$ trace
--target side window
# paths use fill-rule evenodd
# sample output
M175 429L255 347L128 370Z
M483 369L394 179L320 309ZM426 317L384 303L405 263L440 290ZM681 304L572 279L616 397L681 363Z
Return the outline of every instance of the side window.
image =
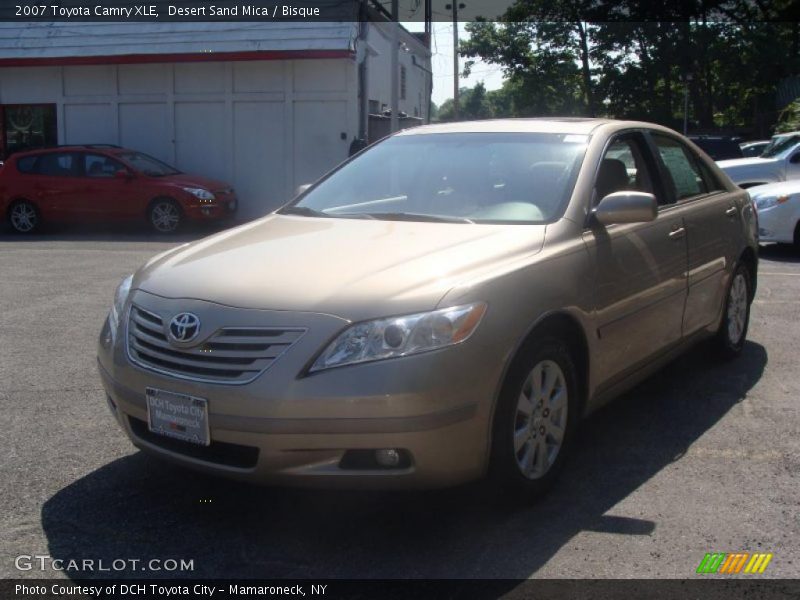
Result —
M35 155L31 156L26 156L17 160L16 165L17 165L17 169L20 173L29 174L34 173L38 156Z
M103 155L84 154L84 176L98 178L112 178L117 171L124 169L123 165L115 160Z
M652 178L644 157L640 143L636 136L625 136L614 141L608 148L603 156L595 183L596 198L595 202L599 202L602 198L611 193L622 191L636 191L654 193Z
M677 140L653 133L653 139L671 181L666 184L672 184L677 201L709 192L701 174L697 163L687 148Z
M708 192L725 191L727 190L721 183L718 178L708 166L703 161L698 158L697 162Z
M40 156L37 165L37 171L40 175L53 176L75 176L76 173L77 159L76 155L72 153L48 153Z

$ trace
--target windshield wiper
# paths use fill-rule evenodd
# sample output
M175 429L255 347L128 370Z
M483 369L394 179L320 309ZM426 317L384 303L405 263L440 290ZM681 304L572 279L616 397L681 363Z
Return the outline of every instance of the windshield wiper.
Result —
M281 210L279 214L289 214L305 216L312 217L321 217L328 218L332 215L326 213L309 207L301 206L290 206Z
M405 212L381 212L377 213L364 213L364 216L381 220L404 221L446 222L447 223L462 223L475 224L472 220L464 217L452 216L446 216Z

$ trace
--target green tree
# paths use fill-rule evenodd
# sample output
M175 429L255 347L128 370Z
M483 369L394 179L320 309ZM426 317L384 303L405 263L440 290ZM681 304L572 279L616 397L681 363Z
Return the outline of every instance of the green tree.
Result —
M677 128L683 123L684 93L688 94L690 128L706 130L723 127L749 129L762 135L779 118L774 94L781 79L800 73L800 25L792 17L791 0L763 3L744 0L718 0L712 3L690 0L673 5L675 14L674 22L655 22L646 5L625 0L566 0L554 3L543 0L516 0L499 22L475 22L466 26L472 37L461 44L461 53L467 60L464 73L469 73L475 58L502 67L506 82L501 91L487 93L494 114L514 116L543 115L591 115L649 120ZM641 15L641 20L607 18L616 12L622 15ZM706 13L706 6L712 6L716 12Z

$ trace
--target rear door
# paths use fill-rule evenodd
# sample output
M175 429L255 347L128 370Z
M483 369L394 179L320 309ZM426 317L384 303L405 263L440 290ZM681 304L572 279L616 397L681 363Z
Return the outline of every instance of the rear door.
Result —
M660 206L656 219L651 222L603 226L594 220L584 232L584 240L595 263L595 305L599 351L597 355L598 365L610 384L680 340L683 311L686 297L686 239L682 211L671 203L671 197L661 185L658 168L644 134L638 131L619 135L610 142L599 167L595 185L595 205L604 195L619 191L641 191L655 194Z
M59 221L80 220L84 215L84 210L80 204L80 195L78 187L78 163L79 155L75 152L48 152L42 154L36 164L36 173L33 185L33 195L36 203L40 206L47 217Z
M677 137L654 131L651 136L665 180L677 207L682 210L687 235L688 251L688 293L683 325L684 334L688 335L715 322L719 315L727 283L726 273L730 271L730 263L736 260L736 242L741 226L739 213L732 193L727 192L713 173L690 147Z

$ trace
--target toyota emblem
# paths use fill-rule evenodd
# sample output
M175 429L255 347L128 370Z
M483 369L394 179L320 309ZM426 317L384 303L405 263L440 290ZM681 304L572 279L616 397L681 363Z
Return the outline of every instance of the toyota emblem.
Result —
M170 338L174 341L184 343L192 341L198 335L200 328L200 321L198 317L191 313L185 312L174 316L170 322L169 327Z

